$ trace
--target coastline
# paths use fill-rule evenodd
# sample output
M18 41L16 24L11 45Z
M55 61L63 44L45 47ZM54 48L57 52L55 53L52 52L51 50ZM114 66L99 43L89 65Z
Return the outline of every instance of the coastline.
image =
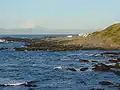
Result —
M31 51L40 50L48 50L57 51L74 50L120 50L120 23L117 24L114 24L110 26L103 30L94 32L89 34L78 34L78 36L71 35L67 36L55 37L50 36L52 37L47 36L42 38L24 38L4 37L0 39L4 39L4 40L9 42L10 41L15 42L13 41L18 42L24 42L26 46L18 48L14 48L15 50L22 51L27 50L29 51L33 50Z
M59 51L74 50L120 50L120 46L113 42L109 40L104 41L104 39L102 40L97 39L99 38L92 38L88 36L89 37L85 37L76 36L72 37L64 37L48 38L38 38L30 39L26 38L28 39L24 38L13 38L7 37L2 39L4 39L9 42L9 41L12 42L10 41L19 42L24 42L25 44L25 46L23 47L18 48L14 48L15 50L20 51L28 50L29 51L43 50L52 51Z

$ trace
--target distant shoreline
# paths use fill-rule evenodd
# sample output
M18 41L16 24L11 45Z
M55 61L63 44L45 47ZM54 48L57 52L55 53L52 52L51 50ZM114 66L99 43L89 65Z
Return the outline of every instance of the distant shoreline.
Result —
M30 51L33 50L31 51L40 50L58 51L73 50L120 50L120 24L115 24L110 26L104 30L100 31L97 31L87 35L88 34L83 34L79 36L80 35L75 36L70 35L66 36L68 35L63 36L55 37L51 35L52 36L48 36L41 38L22 38L16 37L18 38L10 37L6 37L2 38L6 40L7 41L11 41L24 42L26 43L25 47L17 48L15 48L15 50L22 51L26 50Z

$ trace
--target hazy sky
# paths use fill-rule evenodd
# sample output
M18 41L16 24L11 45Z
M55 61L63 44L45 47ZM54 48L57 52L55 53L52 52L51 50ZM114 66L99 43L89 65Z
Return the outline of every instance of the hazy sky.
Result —
M103 28L109 25L114 23L118 23L120 20L120 0L0 0L0 28L27 28L38 27L38 26L47 28L66 29L98 29Z

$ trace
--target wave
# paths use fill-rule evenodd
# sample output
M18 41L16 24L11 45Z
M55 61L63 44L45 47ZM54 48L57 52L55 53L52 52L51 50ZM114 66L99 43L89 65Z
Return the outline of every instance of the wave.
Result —
M78 68L68 67L57 66L59 67L55 67L52 69L57 70L64 70L76 72L89 70L88 69L87 67L82 68Z
M27 82L18 82L5 84L0 84L1 87L14 86L21 86L32 87L36 87L38 85L34 84L39 81L29 81Z
M0 43L2 43L6 41L4 39L0 39Z

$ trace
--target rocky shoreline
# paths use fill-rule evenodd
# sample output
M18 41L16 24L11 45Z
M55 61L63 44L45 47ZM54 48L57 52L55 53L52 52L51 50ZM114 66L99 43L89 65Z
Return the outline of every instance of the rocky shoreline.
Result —
M88 64L92 66L88 68L89 67L76 68L64 67L58 66L60 67L55 67L54 70L61 70L75 72L83 72L87 71L102 72L109 72L115 74L116 76L120 76L120 52L102 52L104 53L95 54L91 56L100 57L104 57L111 58L107 60L102 62L98 61L87 60L81 59L80 58L79 63ZM115 87L119 89L120 89L120 83L115 82L111 82L111 80L105 80L101 81L98 81L97 84L106 86L111 87ZM100 88L93 89L95 88L89 90L104 90L106 89Z
M5 41L12 42L24 42L25 44L25 46L23 47L18 48L14 48L15 50L20 51L28 50L29 51L44 50L55 51L59 51L74 50L118 50L120 49L120 45L118 45L112 42L112 43L108 41L107 41L103 43L104 42L97 40L99 41L96 41L88 37L82 37L76 36L74 37L70 37L72 38L66 37L50 38L36 38L32 39L26 38L15 38L7 37L3 38L5 37L1 38L5 40Z
M20 38L4 37L0 39L2 39L9 42L23 42L25 43L25 47L15 48L13 49L20 51L28 50L29 51L43 50L56 51L74 50L120 50L120 23L116 24L114 24L105 29L101 31L97 31L87 35L88 36L78 36L66 37L68 36L60 37L53 37L37 38Z
M73 50L99 50L97 49L102 50L112 50L114 49L119 50L119 48L114 47L116 48L111 47L113 48L103 47L95 44L96 42L92 44L90 43L93 41L89 41L88 38L78 37L68 38L64 37L56 38L43 38L39 39L41 38L32 39L18 38L12 38L8 37L6 38L2 38L6 41L11 42L24 42L26 46L18 48L13 48L17 51L30 51L45 50L56 51ZM96 72L109 72L113 73L118 76L120 76L120 52L116 52L106 51L108 52L98 53L97 53L92 56L99 57L106 57L111 59L105 61L105 62L94 61L81 59L80 58L79 63L86 63L90 65L91 65L92 68L85 67L81 68L76 68L72 67L74 68L68 67L55 67L54 70L65 70L73 72L84 72L90 70ZM103 85L119 88L120 88L120 83L108 81L102 81L98 82L98 84ZM80 41L80 43L74 43L76 44L72 43L75 41ZM8 49L6 48L2 48L1 50ZM99 88L98 90L104 90L104 89ZM97 90L97 89L92 88L94 89L90 89L93 90ZM105 42L104 44L106 44Z

